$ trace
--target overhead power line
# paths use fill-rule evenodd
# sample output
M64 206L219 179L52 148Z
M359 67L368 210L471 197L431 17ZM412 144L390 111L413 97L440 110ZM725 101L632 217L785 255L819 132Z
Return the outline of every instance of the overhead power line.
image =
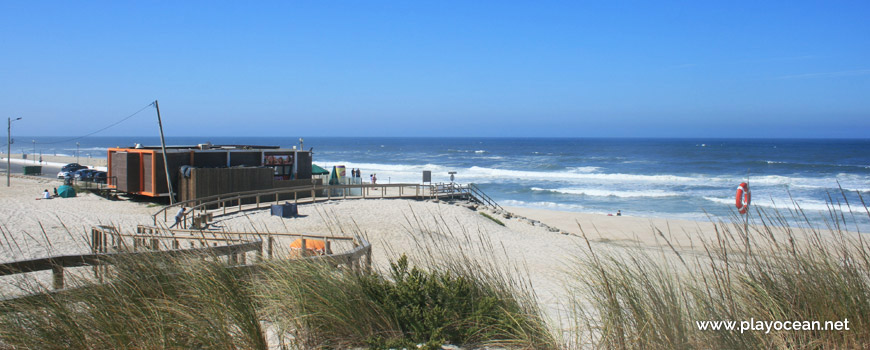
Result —
M44 144L42 145L51 144L55 144L68 142L78 140L96 134L119 124L129 119L143 111L149 107L154 106L154 102L152 102L137 111L131 114L116 122L95 131L85 135L71 138L58 141L48 142L37 142L37 144Z

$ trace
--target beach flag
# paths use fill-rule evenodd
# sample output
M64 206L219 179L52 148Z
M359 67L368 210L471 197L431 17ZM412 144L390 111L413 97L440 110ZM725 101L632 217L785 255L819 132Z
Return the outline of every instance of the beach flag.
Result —
M337 167L338 179L339 183L341 183L343 178L347 177L346 176L346 167L342 165L338 165Z

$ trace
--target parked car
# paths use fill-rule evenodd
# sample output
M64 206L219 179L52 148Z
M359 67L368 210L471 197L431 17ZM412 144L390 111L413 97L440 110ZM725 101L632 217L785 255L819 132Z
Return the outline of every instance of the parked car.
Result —
M70 163L65 165L61 168L61 172L73 172L77 171L81 169L86 169L89 167L81 165L77 163Z
M107 183L107 172L103 171L97 171L92 174L93 182L98 183L104 184Z
M77 171L76 171L74 175L74 176L76 180L85 181L92 181L93 177L93 174L98 170L90 169L81 169Z

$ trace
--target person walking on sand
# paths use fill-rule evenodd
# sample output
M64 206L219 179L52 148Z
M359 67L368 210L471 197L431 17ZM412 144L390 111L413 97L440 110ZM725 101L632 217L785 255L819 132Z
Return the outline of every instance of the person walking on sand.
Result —
M376 184L377 178L376 174L373 174L372 177L372 184Z
M172 228L180 224L184 216L185 212L185 207L181 207L175 216L175 222L174 224L169 227Z
M621 216L621 210L618 210L616 214L616 216Z

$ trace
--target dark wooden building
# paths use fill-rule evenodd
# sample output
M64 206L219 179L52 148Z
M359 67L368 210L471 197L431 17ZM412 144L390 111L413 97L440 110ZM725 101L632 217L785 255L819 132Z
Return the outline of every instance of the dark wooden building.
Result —
M180 201L226 193L307 185L311 184L312 161L311 152L293 149L282 149L276 146L222 145L203 144L198 146L178 146L166 147L166 161L173 190ZM153 197L164 197L170 195L165 171L162 149L158 146L138 147L130 148L109 148L108 153L108 183L110 187L122 192Z

